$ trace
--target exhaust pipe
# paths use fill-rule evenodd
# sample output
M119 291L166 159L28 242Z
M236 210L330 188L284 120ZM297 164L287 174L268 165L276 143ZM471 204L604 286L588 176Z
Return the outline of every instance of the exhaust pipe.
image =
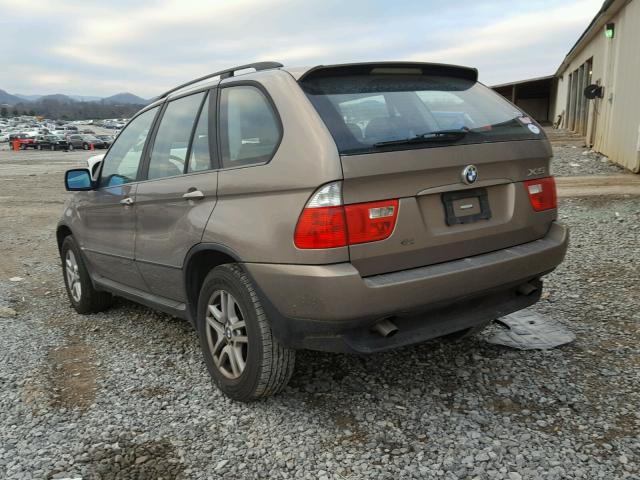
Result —
M534 292L538 290L538 287L535 286L530 283L524 283L517 288L517 292L525 296L527 296Z
M379 334L383 337L387 338L392 336L398 332L398 327L394 323L387 319L383 319L377 323L372 327L372 331Z

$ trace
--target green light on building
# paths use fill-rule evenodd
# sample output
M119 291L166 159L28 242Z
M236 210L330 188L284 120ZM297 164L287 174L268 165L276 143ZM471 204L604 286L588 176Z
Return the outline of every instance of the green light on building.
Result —
M606 38L611 39L615 38L614 37L614 23L607 23L605 29L605 34Z

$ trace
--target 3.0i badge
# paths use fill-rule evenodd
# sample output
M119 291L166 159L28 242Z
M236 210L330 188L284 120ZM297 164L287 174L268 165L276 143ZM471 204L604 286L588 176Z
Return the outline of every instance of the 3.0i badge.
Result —
M473 165L467 165L463 170L461 176L464 183L469 185L475 183L478 177L478 172L477 168Z

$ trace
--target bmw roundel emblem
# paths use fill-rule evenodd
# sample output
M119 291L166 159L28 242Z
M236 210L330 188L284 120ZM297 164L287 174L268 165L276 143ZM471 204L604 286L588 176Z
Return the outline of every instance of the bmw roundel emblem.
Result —
M473 165L468 165L463 169L462 174L462 179L464 183L469 185L475 183L478 177L478 172L477 168Z

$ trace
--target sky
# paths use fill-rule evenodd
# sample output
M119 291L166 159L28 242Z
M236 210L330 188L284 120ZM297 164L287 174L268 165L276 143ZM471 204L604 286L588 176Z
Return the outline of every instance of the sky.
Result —
M19 94L65 94L106 96L125 91L148 98L187 80L221 69L254 61L271 60L294 66L380 60L405 60L461 64L478 68L481 82L489 85L553 74L566 54L600 8L603 0L397 0L371 1L349 0L156 0L55 0L0 0L0 89Z

